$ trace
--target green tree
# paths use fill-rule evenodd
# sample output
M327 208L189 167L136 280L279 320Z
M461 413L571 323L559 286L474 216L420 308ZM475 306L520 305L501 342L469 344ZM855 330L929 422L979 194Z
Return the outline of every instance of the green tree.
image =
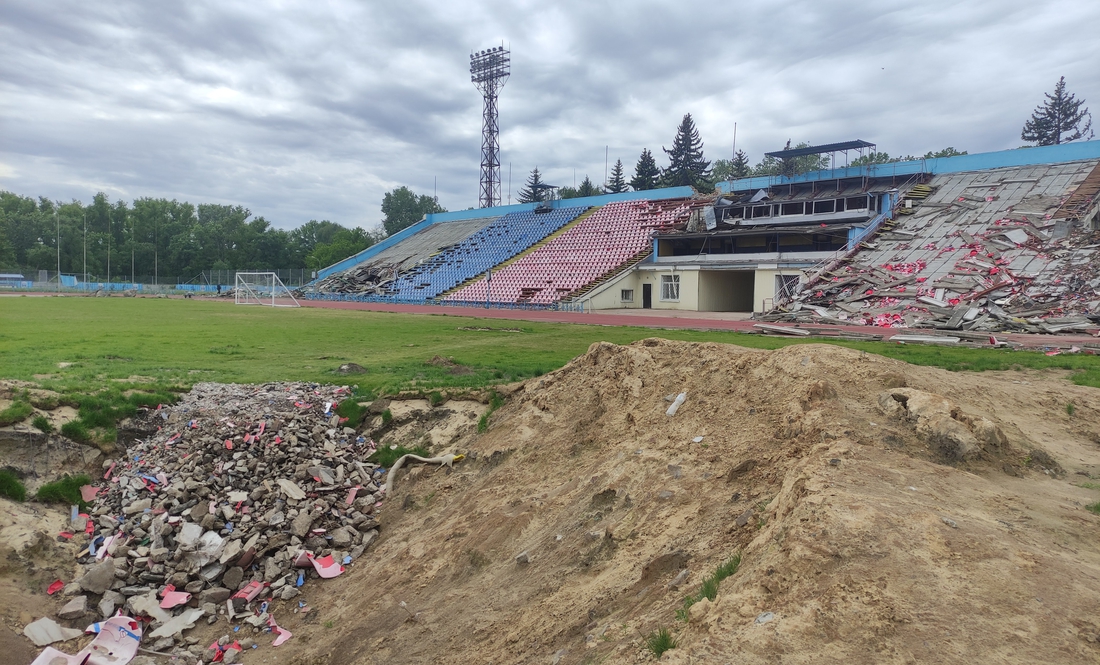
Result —
M1054 94L1044 93L1046 101L1035 109L1031 117L1026 121L1021 133L1021 138L1026 141L1034 142L1041 146L1059 144L1084 138L1089 141L1094 135L1091 126L1091 115L1086 107L1082 109L1085 99L1076 100L1074 94L1066 94L1064 75L1055 86Z
M440 206L435 198L424 195L417 195L405 185L385 193L381 207L383 215L382 224L387 234L391 236L408 227L420 221L425 215L433 213L446 212L446 209Z
M607 187L608 193L621 193L627 191L627 184L624 177L623 165L620 158L618 159L612 169L610 178Z
M542 179L541 174L536 166L528 177L524 187L519 191L517 200L521 203L530 203L541 202L549 198L549 190L545 188L546 183Z
M929 151L923 155L922 159L942 158L967 155L968 151L959 151L952 147L948 147L937 151Z
M887 152L872 151L853 160L848 164L851 166L865 166L903 161L898 158L892 158Z
M830 164L828 155L813 154L780 160L774 157L766 156L753 169L753 176L771 176L782 175L791 176L812 171L828 169ZM793 148L802 148L811 147L808 142L801 142ZM791 143L789 139L784 150L791 150Z
M729 160L725 159L718 159L713 162L711 170L711 177L716 181L744 178L750 175L752 170L749 164L747 155L744 151L738 150L735 154L733 159Z
M711 191L714 183L710 181L709 162L703 158L703 142L689 112L683 118L679 126L671 149L662 147L671 164L662 172L661 183L665 186L690 186L699 191Z
M305 266L312 270L317 270L334 264L371 246L376 240L373 235L359 227L349 229L336 225L338 229L329 241L316 244L305 258Z
M590 179L587 173L578 188L578 196L581 197L596 196L603 193L600 188L595 185Z
M660 172L651 153L648 149L643 149L635 168L635 174L629 183L633 190L638 191L650 190L656 187Z

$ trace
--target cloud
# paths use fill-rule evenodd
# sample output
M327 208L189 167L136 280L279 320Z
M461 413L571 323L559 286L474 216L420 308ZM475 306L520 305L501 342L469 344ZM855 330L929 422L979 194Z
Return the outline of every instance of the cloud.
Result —
M362 2L343 0L267 4L229 0L180 3L131 0L39 3L9 0L0 9L0 187L23 194L88 201L97 190L128 200L144 196L239 204L285 229L316 218L373 228L379 221L382 194L400 184L430 194L437 183L441 203L453 210L477 205L482 101L468 78L469 52L503 43L512 49L512 75L500 97L500 120L504 189L510 164L513 196L536 164L556 184L603 179L605 148L611 164L621 158L629 173L643 147L652 150L660 163L684 112L694 114L710 159L730 155L737 122L737 144L755 161L791 139L816 144L863 137L892 154L918 154L950 145L973 152L1016 147L1023 121L1062 74L1078 97L1100 105L1100 44L1092 34L1100 20L1100 7L1091 3L999 1L902 3L834 1L709 3L701 2Z

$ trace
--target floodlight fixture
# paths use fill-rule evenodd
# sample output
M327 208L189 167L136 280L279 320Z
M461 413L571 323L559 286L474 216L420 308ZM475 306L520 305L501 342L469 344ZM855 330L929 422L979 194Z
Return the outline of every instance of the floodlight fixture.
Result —
M503 45L471 54L470 80L482 94L484 102L483 109L482 153L481 158L479 200L479 207L485 208L501 205L500 159L498 113L498 95L510 74L510 52Z

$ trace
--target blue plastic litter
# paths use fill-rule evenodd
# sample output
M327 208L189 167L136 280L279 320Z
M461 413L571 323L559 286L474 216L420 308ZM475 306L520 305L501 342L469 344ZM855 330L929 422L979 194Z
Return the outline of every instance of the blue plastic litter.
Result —
M347 565L351 563L352 562L352 558L350 555L346 555L343 560L343 564Z
M297 588L303 586L304 582L304 573L303 571L299 571L299 575L296 584Z
M233 632L237 632L240 630L240 626L235 626L233 630Z

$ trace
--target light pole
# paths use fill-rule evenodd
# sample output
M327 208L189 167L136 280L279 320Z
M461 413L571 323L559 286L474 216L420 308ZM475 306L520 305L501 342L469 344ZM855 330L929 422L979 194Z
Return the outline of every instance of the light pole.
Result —
M107 273L106 278L108 293L110 286L110 269L111 247L111 215L110 208L108 208L108 236L107 259Z
M86 261L87 247L87 234L86 211L83 216L84 225L83 246L83 269L85 288L87 283L87 265Z
M132 215L131 218L131 288L134 288L135 280L135 255L134 251L135 233L135 221Z

